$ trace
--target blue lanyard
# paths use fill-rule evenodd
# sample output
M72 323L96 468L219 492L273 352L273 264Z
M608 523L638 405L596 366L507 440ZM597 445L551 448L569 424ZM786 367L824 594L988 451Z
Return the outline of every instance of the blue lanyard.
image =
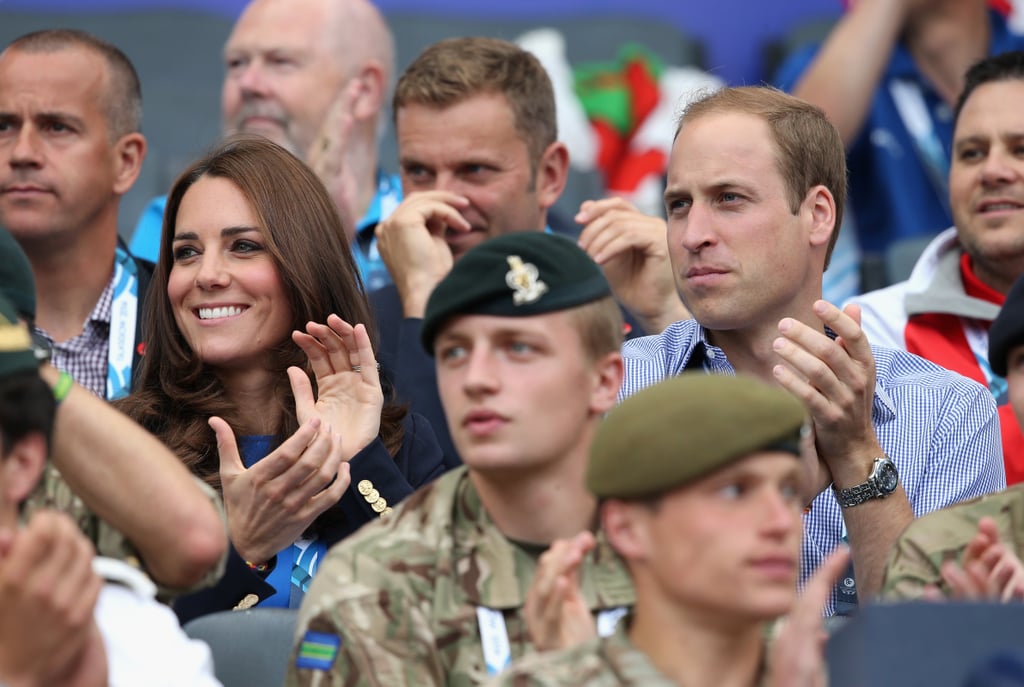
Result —
M897 80L890 83L889 90L898 113L908 133L913 140L916 152L925 172L947 212L950 212L948 194L948 178L950 163L941 140L936 132L920 85L910 80Z
M137 267L135 261L122 247L118 246L115 253L115 266L109 337L107 386L107 400L113 400L124 397L130 391L136 327L138 295Z

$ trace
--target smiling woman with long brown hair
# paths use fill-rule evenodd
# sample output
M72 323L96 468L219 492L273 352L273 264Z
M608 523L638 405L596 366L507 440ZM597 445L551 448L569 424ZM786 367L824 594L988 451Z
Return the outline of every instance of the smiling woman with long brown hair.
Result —
M182 620L213 611L254 604L296 607L327 548L443 471L442 455L427 421L387 402L376 364L371 316L335 205L313 172L284 149L257 136L232 137L183 173L169 193L159 259L145 311L147 347L136 391L119 406L158 436L201 478L222 492L233 550L224 579L216 587L181 598L174 605Z

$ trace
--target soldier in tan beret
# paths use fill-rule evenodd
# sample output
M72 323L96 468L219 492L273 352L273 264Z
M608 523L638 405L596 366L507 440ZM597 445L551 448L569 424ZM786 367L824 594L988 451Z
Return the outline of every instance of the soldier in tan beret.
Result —
M798 458L806 411L794 397L752 377L714 376L690 372L639 392L610 413L594 438L587 477L588 488L601 500L601 529L628 566L636 590L635 610L614 636L581 644L565 652L541 654L522 661L503 674L497 684L521 686L704 685L815 685L822 676L821 611L833 581L848 560L842 549L821 567L797 603L804 465ZM562 625L583 627L584 618L572 618L572 596L578 592L570 573L556 584L566 601ZM765 640L769 624L786 614L791 616L768 650Z

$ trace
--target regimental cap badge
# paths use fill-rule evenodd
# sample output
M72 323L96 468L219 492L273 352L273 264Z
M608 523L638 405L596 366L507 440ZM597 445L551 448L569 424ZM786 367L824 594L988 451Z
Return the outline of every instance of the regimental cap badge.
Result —
M16 323L10 323L0 318L0 353L11 353L31 350L31 338L26 327L24 325Z
M0 291L0 378L5 378L10 375L28 371L38 371L39 363L34 353L31 339L27 326L18 320L17 311L11 302Z
M519 255L509 255L506 259L510 269L506 274L506 283L513 291L513 301L516 306L532 303L538 300L542 295L548 291L547 283L539 279L539 270L533 263L524 263Z

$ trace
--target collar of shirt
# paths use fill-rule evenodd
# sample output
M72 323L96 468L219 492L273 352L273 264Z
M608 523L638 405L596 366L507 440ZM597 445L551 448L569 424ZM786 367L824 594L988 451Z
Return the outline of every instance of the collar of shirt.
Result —
M675 348L680 353L674 368L669 371L674 376L689 370L700 369L706 372L720 374L736 374L735 370L727 358L724 351L708 341L707 330L694 320L684 320L671 325L661 334L670 342L668 350ZM873 412L876 423L883 423L891 420L896 416L893 401L876 379ZM620 394L620 400L639 389L633 389ZM826 328L826 334L835 339L835 334ZM648 339L653 337L642 337Z
M468 561L471 568L476 571L474 584L466 585L465 592L469 601L475 605L493 609L522 608L537 564L537 559L529 555L522 547L516 546L504 536L490 518L466 471L455 490L452 531L454 561ZM580 582L583 595L591 609L633 605L634 597L633 589L623 562L610 546L602 531L597 532L597 545L581 568ZM464 572L458 576L466 579Z
M374 196L367 210L357 223L356 244L365 251L373 241L375 229L378 223L389 216L402 200L402 191L400 177L396 175L390 175L379 169L377 176L377 188Z
M32 328L34 332L42 336L56 348L71 350L81 350L93 344L92 339L101 335L106 345L106 333L110 328L113 293L113 276L103 290L97 302L83 324L82 333L64 342L56 342L50 334L33 322Z

